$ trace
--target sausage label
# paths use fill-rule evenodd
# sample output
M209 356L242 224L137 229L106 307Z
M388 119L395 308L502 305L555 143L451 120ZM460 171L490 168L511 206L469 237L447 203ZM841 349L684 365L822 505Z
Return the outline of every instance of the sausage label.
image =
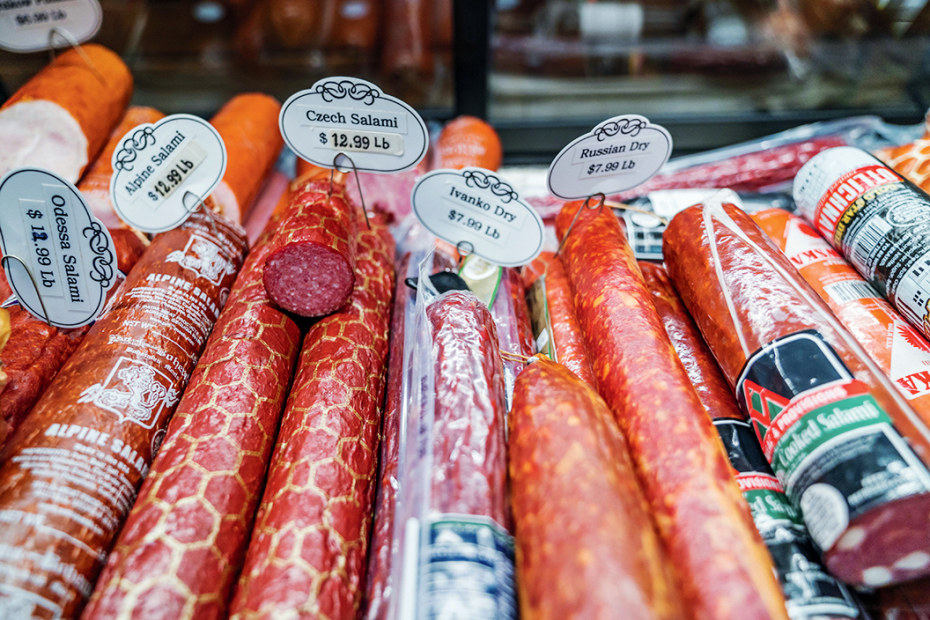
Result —
M860 617L856 605L847 589L827 572L822 563L798 512L788 499L781 484L771 471L750 424L739 420L719 419L714 422L736 474L738 485L750 508L754 522L771 554L785 597L789 617L796 620L825 616L855 618Z
M517 620L514 580L514 538L491 519L467 515L446 514L431 523L421 565L421 602L418 606L421 618L436 618L452 616L468 612L466 618L496 618L504 620Z
M10 172L0 183L0 248L6 257L3 262L8 280L22 307L38 318L58 327L71 328L85 325L96 319L103 309L107 293L115 285L116 275L113 243L108 231L91 213L75 186L53 173L41 169L23 168Z
M34 52L47 49L64 47L85 42L93 38L101 27L103 14L98 0L0 0L0 48L15 52Z
M531 261L541 251L544 239L544 228L541 218L531 206L521 200L512 186L493 172L480 168L465 168L461 170L440 169L429 173L419 179L411 194L412 209L419 221L434 235L464 250L468 250L494 264L515 267Z
M180 394L174 387L171 379L154 367L122 356L103 383L93 384L84 390L78 399L78 403L91 402L101 408L117 414L121 422L128 421L148 429L152 428L164 410L172 407L178 402Z
M829 150L813 158L799 171L794 188L795 198L804 215L850 262L909 321L930 337L930 197L867 153L850 147L842 147Z
M580 199L600 193L608 195L628 190L648 180L667 162L672 150L672 137L663 127L650 123L647 118L637 115L622 115L608 119L564 147L551 163L547 177L547 183L551 193L565 199Z
M225 146L219 134L207 121L191 115L177 114L166 117L154 124L144 124L131 129L121 140L112 157L113 175L111 179L110 191L114 208L119 217L132 227L151 233L164 232L182 224L219 183L226 169L227 159Z
M930 474L894 428L889 417L880 407L865 384L855 379L826 341L814 330L805 330L774 341L750 357L737 383L737 396L741 406L751 417L765 454L794 506L799 508L814 540L821 549L830 549L851 521L872 508L885 502L930 491Z
M425 156L429 140L426 125L417 112L405 102L384 93L372 83L357 78L345 77L332 77L318 81L309 89L294 94L283 104L279 118L279 126L285 142L299 157L325 168L354 168L359 171L386 173L400 172L415 167Z

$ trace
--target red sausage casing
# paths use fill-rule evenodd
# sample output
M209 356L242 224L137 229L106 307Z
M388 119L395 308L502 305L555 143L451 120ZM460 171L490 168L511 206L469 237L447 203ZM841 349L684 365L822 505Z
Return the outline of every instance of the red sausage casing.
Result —
M930 432L788 260L746 214L733 205L709 202L678 213L664 235L664 255L671 278L731 385L742 408L753 420L766 454L795 507L800 511L832 574L849 583L874 587L930 573L930 474L924 464L930 456Z
M246 245L242 230L198 212L180 227L157 236L107 308L9 442L0 459L0 555L4 586L0 594L0 609L43 618L76 615L89 595L105 557L165 434L164 427L173 412L241 264Z

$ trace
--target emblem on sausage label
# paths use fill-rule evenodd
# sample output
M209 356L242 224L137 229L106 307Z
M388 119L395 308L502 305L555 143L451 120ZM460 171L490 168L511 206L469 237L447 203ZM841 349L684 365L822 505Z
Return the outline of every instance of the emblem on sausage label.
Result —
M89 402L118 415L121 421L128 421L150 430L164 411L177 403L181 394L173 387L171 379L153 367L125 357L121 357L104 382L92 385L85 389L78 398L79 403Z
M196 234L192 234L184 249L170 253L165 261L178 263L182 267L193 272L199 277L206 279L213 284L217 284L227 275L235 272L234 265L222 255L219 247L210 241Z

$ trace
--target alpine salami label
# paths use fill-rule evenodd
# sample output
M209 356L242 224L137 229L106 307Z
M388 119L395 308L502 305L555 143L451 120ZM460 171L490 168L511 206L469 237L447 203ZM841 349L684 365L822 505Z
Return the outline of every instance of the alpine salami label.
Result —
M425 175L418 180L411 194L413 212L422 224L437 237L457 246L464 244L473 253L497 265L508 266L523 265L536 257L542 248L544 237L544 228L541 218L531 206L520 200L516 191L495 173L481 168L467 168L460 170L436 170Z
M868 386L854 377L827 342L815 330L804 330L776 340L755 353L747 362L737 384L737 396L741 406L750 416L765 455L794 506L800 510L813 539L822 550L831 548L853 520L881 503L930 491L930 474L892 425L891 420L871 394Z
M564 199L580 199L600 193L609 194L622 192L644 182L656 173L667 162L672 150L672 140L670 135L662 126L651 124L647 118L637 115L621 115L609 119L601 123L563 148L550 165L547 181L550 192Z
M0 4L0 48L15 52L33 52L83 43L94 37L101 27L103 14L98 0L2 0ZM53 36L56 30L60 36Z
M899 312L926 335L930 336L930 222L930 197L866 152L850 147L837 147L820 153L804 165L796 177L794 188L795 199L802 213L846 258Z
M58 327L71 328L85 325L95 320L103 308L107 293L116 283L116 259L111 238L106 228L93 215L74 186L51 171L33 168L22 168L11 172L0 181L0 249L5 257L3 264L9 282L21 306L38 318Z
M184 114L175 114L167 117L154 124L146 124L133 128L123 138L113 155L112 163L114 171L111 181L110 190L115 211L130 226L151 233L163 232L178 226L186 220L222 179L227 163L225 146L218 132L206 121L195 116Z
M425 156L429 140L426 125L417 112L403 101L385 94L374 84L357 78L345 77L330 77L318 81L309 89L294 94L283 104L279 119L280 129L286 143L298 156L319 166L327 168L354 166L356 170L382 173L398 172L415 167Z
M793 506L767 463L751 425L741 420L717 419L714 423L726 449L730 461L735 470L739 487L750 508L754 522L771 554L785 597L789 617L795 620L802 620L825 617L860 618L857 605L846 587L829 575L823 565L797 510Z
M516 597L514 587L514 539L493 520L469 515L447 514L433 520L427 532L426 548L422 551L421 572L421 591L418 618L459 618L464 620L490 618L517 620Z

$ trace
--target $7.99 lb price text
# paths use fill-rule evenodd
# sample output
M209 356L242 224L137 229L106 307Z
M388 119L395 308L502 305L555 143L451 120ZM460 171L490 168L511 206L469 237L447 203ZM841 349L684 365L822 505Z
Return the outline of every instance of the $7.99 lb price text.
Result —
M482 233L489 238L497 240L501 238L501 234L497 228L488 224L482 222L481 220L471 216L468 216L462 212L451 208L448 213L448 220L460 226L479 233Z

